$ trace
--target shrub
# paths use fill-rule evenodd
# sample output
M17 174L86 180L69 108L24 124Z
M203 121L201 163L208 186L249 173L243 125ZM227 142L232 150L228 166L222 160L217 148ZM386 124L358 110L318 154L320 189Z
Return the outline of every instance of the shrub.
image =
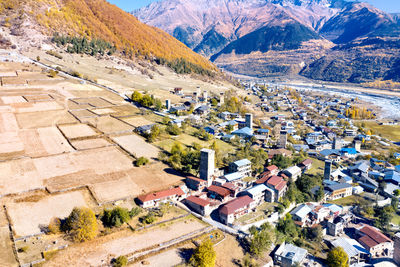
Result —
M61 220L58 218L52 218L48 226L48 229L49 233L54 234L56 234L60 232L61 230Z
M145 165L149 163L149 159L148 159L144 157L141 157L137 159L135 163L135 166L139 167Z
M128 260L126 256L120 256L116 258L113 262L113 267L119 267L126 266L128 264Z
M181 133L181 129L176 125L175 124L167 126L166 131L168 133L171 135L179 135Z
M129 212L128 209L119 207L115 207L114 209L110 210L104 210L101 219L103 223L106 227L119 227L124 223L128 222L131 217Z
M140 221L144 224L151 224L155 222L156 220L156 216L155 218L154 214L150 213L140 218Z
M19 254L20 253L24 253L28 251L29 247L27 246L25 246L18 249Z
M49 72L49 77L54 78L58 75L58 71L55 71L51 69Z

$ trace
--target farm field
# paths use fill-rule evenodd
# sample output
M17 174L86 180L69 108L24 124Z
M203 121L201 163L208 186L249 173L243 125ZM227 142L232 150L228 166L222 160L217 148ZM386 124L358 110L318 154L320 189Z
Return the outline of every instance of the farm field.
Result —
M136 157L137 158L141 157L145 157L151 159L156 159L160 150L156 147L148 143L141 137L137 135L133 134L129 135L125 135L116 137L111 137L113 141L117 143L119 145L125 150Z
M379 125L377 122L373 121L363 121L364 124L365 122L365 128L371 130L373 134L377 135L381 135L383 137L396 142L400 142L400 125Z
M64 218L68 216L74 207L80 207L87 206L83 193L78 191L77 191L51 196L42 199L37 202L28 202L10 203L7 208L16 236L20 237L38 234L42 231L41 227L48 225L50 221L53 217ZM29 209L29 220L27 217L25 212Z
M82 244L77 244L68 248L64 251L48 261L42 266L58 266L62 265L81 266L97 266L101 264L102 260L106 262L111 260L110 255L118 257L118 255L127 255L143 249L149 248L161 243L169 241L184 235L188 235L194 232L204 229L206 226L201 222L196 219L183 219L171 222L164 225L153 227L150 231L146 230L133 233L129 230L122 231Z
M122 121L118 119L114 118L110 116L103 116L99 117L93 118L88 118L87 121L88 122L95 126L97 129L105 134L114 134L131 132L134 130L133 127Z
M59 126L59 128L68 139L73 139L85 137L89 137L97 135L97 133L89 126L85 124L75 124L71 125L63 125Z

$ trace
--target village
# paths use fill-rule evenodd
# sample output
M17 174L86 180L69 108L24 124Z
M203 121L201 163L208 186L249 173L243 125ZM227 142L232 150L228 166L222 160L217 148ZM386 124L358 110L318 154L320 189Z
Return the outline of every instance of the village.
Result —
M289 115L277 114L260 123L265 127L255 127L252 113L241 114L224 111L216 115L224 122L203 126L205 132L227 142L237 138L242 144L249 142L254 146L267 152L268 156L264 170L260 172L254 171L251 160L243 158L230 163L222 170L215 167L215 150L202 148L199 167L199 176L186 176L185 185L176 188L137 197L139 204L146 208L156 207L161 203L170 203L183 204L197 215L211 219L228 226L230 231L238 233L248 233L249 227L259 227L266 222L276 226L280 220L292 220L296 226L301 228L318 229L320 237L328 247L343 247L347 253L352 267L373 262L380 258L392 258L396 253L394 249L399 249L400 235L394 236L394 241L382 233L365 214L364 209L391 207L396 214L400 192L400 165L394 166L399 163L400 153L391 151L390 162L383 160L381 155L377 160L370 144L373 140L383 148L390 147L391 141L354 126L352 118L358 117L358 111L353 107L355 100L344 102L340 98L333 101L318 100L316 109L312 104L313 98L309 98L309 105L306 97L285 87L283 95L277 93L274 98L265 96L260 90L253 87L252 94L261 96L261 102L255 105L270 112L273 107L262 102L267 99L283 99L276 102L277 107L288 107ZM292 266L297 263L301 265L307 263L309 267L317 264L306 249L283 243L274 250L272 261L265 266L273 265ZM319 163L321 171L321 184L309 187L310 195L308 201L291 201L286 195L291 184L308 175L315 161ZM208 93L196 91L189 103L203 103L192 111L201 117L211 112L212 106L205 104ZM296 164L280 167L273 164L274 160L294 157L301 154L304 158ZM313 119L313 112L329 114L325 124L320 124ZM387 230L395 231L400 228L386 219L381 227ZM166 108L174 113L188 110L183 106L172 107L167 99ZM371 109L363 109L363 116L372 119L375 115ZM273 137L272 124L281 126ZM311 130L299 132L299 125L304 125ZM219 106L225 102L222 93L219 97ZM180 88L175 88L174 94L183 94ZM362 199L369 208L362 206L358 199ZM251 216L260 213L260 206L263 210L263 216ZM187 118L192 121L195 115L191 115ZM329 112L337 115L335 120ZM183 121L176 119L171 124ZM252 219L243 221L244 216ZM191 96L182 96L187 99Z
M171 88L167 92L124 89L118 91L81 78L73 77L61 71L52 77L54 69L43 63L1 63L1 123L0 170L4 175L0 177L1 215L2 264L8 266L55 265L68 262L72 265L99 266L113 262L123 256L134 266L161 266L167 256L172 266L187 262L184 252L205 240L211 239L217 252L217 264L230 267L234 261L243 266L245 261L264 266L325 266L330 250L340 247L346 252L351 266L400 264L400 216L397 212L400 193L400 151L395 133L399 123L394 120L378 121L379 109L362 101L295 90L288 87L243 82L240 90L205 90L200 86L190 89L182 87ZM54 231L54 222L62 223L76 207L86 207L94 212L100 233L92 241L74 243L58 225ZM123 219L111 220L114 211L128 213ZM27 208L36 215L29 220L25 218ZM265 235L265 240L257 245L257 238ZM83 252L87 257L74 261Z

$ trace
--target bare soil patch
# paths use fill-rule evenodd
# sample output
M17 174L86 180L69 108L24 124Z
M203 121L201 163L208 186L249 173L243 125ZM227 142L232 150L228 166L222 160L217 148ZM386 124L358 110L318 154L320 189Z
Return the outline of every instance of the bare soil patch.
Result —
M52 111L38 112L30 113L26 113L16 114L16 118L19 126L22 129L28 129L45 127L54 126L58 124L70 124L78 122L74 117L65 110L54 110Z
M68 139L72 139L85 137L89 137L97 135L97 133L89 126L85 124L74 124L72 125L60 125L59 128Z
M25 78L15 77L2 77L1 80L2 86L20 86L27 85L27 82Z
M23 103L28 102L21 96L2 96L1 99L4 104Z
M37 102L48 101L52 101L53 99L54 98L50 95L48 94L41 94L39 95L24 95L24 98L29 102Z
M0 266L15 267L19 265L16 261L13 251L12 246L12 242L10 238L10 234L8 226L1 226L0 229Z
M37 202L27 202L11 203L7 205L7 209L12 222L14 231L17 236L26 236L41 233L53 217L63 218L67 217L74 207L88 206L81 191L76 191L68 193L50 196L46 198L42 199ZM29 220L27 216L27 211L29 211Z
M86 118L90 118L97 117L98 115L86 109L77 109L75 110L70 110L69 112L80 120L82 121L82 120Z
M137 158L141 157L145 157L151 159L156 159L160 150L156 147L148 143L141 137L137 135L133 134L129 135L125 135L116 137L112 137L112 140L118 144L125 150L136 157Z
M141 116L133 116L135 117L132 117L120 118L127 123L135 127L141 127L141 126L153 124L154 123L146 119Z
M80 150L92 149L97 148L104 147L112 145L111 143L106 140L102 138L95 138L93 139L80 140L72 141L71 143L74 148L75 146L75 149Z
M17 113L38 112L43 111L60 110L64 108L61 105L55 101L50 101L46 102L41 102L33 103L29 105L23 105L25 106L19 105L21 106L15 106L16 110L16 114Z
M90 186L90 190L91 190L96 200L100 204L102 204L130 197L139 195L141 192L140 187L136 184L126 175L126 177L121 179L108 181L94 184L95 185Z
M113 106L114 104L105 99L104 99L100 97L92 97L88 98L75 98L70 100L80 105L85 104L87 104L95 108L103 108Z
M0 175L0 196L2 195L22 192L35 189L42 188L43 186L43 177L40 176L32 160L32 159L25 158L23 159L13 160L4 162L0 162L0 173L3 175Z
M97 129L106 134L121 133L125 133L134 131L133 127L124 122L110 116L103 116L101 117L91 118L87 120L90 123L96 127Z

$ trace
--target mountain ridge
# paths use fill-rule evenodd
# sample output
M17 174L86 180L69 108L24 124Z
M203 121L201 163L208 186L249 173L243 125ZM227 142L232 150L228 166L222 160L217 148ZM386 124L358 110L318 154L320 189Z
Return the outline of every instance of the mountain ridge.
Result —
M229 0L199 0L194 3L188 0L163 0L133 12L140 20L153 26L160 27L180 40L196 51L208 57L219 67L230 72L246 75L262 76L300 74L322 80L330 80L335 72L343 76L340 80L355 82L361 82L387 78L386 74L394 65L397 48L388 46L387 50L379 48L379 44L373 44L377 51L369 50L361 40L379 38L400 38L400 16L396 14L388 14L364 2L340 0ZM345 66L352 63L359 68L371 69L366 64L375 63L381 70L377 76ZM296 32L292 32L278 31L276 27L285 27L292 24L301 25ZM340 63L331 74L329 63L334 61L336 56ZM355 60L355 55L359 55L360 60ZM351 43L351 47L341 46Z

